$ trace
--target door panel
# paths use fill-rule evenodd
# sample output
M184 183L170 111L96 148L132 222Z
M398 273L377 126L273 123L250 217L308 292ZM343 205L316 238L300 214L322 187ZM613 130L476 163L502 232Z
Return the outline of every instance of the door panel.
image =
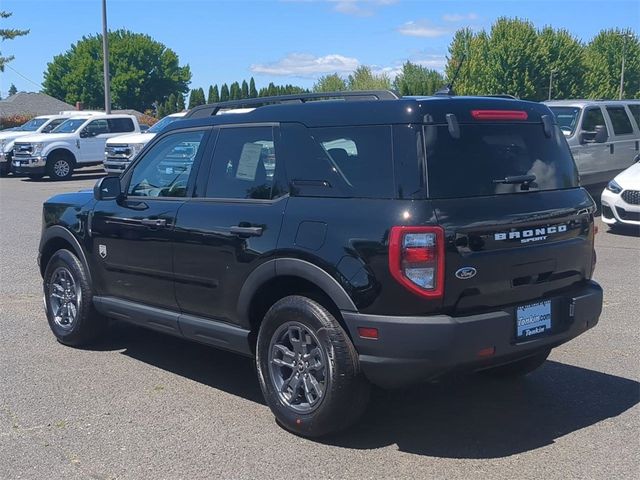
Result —
M627 112L623 104L614 106L607 106L606 111L611 127L612 135L610 139L614 147L614 164L616 171L622 171L632 164L636 154L635 149L635 143L638 139L638 135L634 133L633 125L631 121L631 117Z

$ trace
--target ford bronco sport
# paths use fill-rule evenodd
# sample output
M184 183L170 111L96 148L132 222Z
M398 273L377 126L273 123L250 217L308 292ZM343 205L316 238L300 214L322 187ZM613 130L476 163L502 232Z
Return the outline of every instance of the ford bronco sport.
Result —
M404 99L388 91L300 95L255 99L200 106L156 136L120 177L101 178L92 191L58 195L45 202L39 259L48 323L61 343L79 347L100 338L111 317L256 358L259 382L267 402L282 426L303 436L318 436L342 429L356 421L365 408L371 383L388 388L431 380L448 373L484 371L497 376L523 375L542 365L551 350L597 325L602 305L602 289L591 279L594 268L594 201L578 183L576 168L566 141L551 111L542 104L502 98L440 96ZM217 115L236 106L249 109L235 115Z

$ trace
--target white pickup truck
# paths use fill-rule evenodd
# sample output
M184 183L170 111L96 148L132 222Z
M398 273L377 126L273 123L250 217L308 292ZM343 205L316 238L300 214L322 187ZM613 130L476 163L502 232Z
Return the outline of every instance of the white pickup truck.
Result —
M35 117L15 129L0 131L0 176L5 176L11 172L11 160L13 152L14 143L17 138L40 133L49 133L59 125L71 116L70 112L60 112L60 114L52 115L44 115ZM75 114L79 113L76 110Z
M52 180L64 180L70 178L75 168L102 164L104 156L104 148L108 139L126 133L141 132L136 116L122 114L86 113L79 112L78 114L69 118L48 134L38 134L21 137L14 143L12 165L13 172L20 174L25 174L32 178L40 178L47 174Z
M111 175L118 175L122 173L136 156L138 155L144 146L169 124L185 116L187 112L181 112L166 116L160 120L145 132L141 133L117 136L109 139L106 143L104 155L104 168L107 173Z

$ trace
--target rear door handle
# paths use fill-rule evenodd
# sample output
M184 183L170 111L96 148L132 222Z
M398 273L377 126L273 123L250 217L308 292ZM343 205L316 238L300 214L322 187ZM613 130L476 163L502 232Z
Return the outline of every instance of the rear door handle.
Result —
M145 226L154 227L165 227L167 223L165 219L150 219L146 218L141 220L141 224Z
M261 236L263 232L263 227L253 227L235 226L231 226L230 229L230 233L235 234L241 236Z

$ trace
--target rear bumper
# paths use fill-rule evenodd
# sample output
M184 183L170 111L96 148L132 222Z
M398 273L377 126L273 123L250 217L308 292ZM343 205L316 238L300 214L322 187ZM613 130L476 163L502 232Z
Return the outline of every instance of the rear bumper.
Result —
M362 370L369 380L382 387L392 388L428 380L453 371L472 371L510 362L562 344L577 336L597 324L602 307L602 289L597 283L589 281L560 295L548 298L552 301L552 329L548 334L528 341L516 341L515 336L516 325L515 316L516 305L496 311L460 317L441 315L422 317L390 317L346 312L342 314L358 352ZM363 339L358 334L358 327L378 328L379 336L377 340ZM479 355L480 351L495 348L495 353L487 358Z

